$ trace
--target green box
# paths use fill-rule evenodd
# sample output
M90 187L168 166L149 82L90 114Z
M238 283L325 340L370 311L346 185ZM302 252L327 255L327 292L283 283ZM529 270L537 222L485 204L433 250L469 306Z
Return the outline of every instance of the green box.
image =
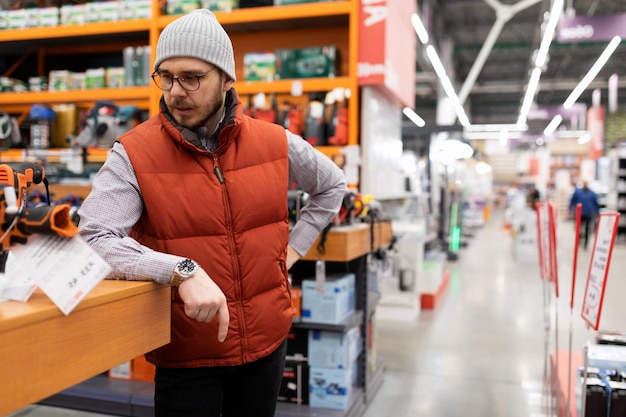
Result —
M336 74L336 58L337 52L335 46L321 46L297 49L281 49L276 51L276 61L277 79L308 78L316 78L320 77L327 78L333 78Z

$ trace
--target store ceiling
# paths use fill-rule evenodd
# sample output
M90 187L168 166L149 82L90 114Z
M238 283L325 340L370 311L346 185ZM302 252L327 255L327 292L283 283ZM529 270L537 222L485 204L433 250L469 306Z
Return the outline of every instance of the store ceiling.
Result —
M551 6L551 0L418 0L420 14L429 12L431 16L429 30L441 57L445 52L445 43L449 42L454 69L446 68L448 73L456 73L456 92L460 92L496 20L496 13L489 4L498 2L503 5L532 4L506 22L467 96L466 111L472 124L516 124L533 61L533 54L539 47L544 16ZM560 43L554 40L549 50L549 60L541 78L535 100L538 105L557 106L561 105L607 46L608 41L579 43ZM415 110L431 127L436 124L436 105L439 82L421 44L418 51ZM608 77L615 73L619 75L619 108L626 108L626 42L622 41L612 57L577 102L591 105L593 88L601 88L601 102L606 106L608 94ZM576 17L626 13L626 0L564 0L566 13L574 13ZM542 130L550 120L529 120L530 129Z

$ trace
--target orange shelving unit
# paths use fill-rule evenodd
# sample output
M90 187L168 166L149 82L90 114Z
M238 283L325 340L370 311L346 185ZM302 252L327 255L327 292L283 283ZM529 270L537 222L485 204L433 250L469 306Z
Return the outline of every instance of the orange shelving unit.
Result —
M342 87L351 92L348 102L349 113L348 120L349 126L348 145L358 144L359 108L357 69L358 51L358 0L337 0L328 2L236 9L230 12L216 12L216 16L233 39L238 80L234 87L242 96L260 93L289 94L294 91L295 82L303 95L315 92L323 92ZM150 44L153 57L160 31L178 16L161 15L158 0L153 0L152 19L143 19L41 28L6 30L0 31L0 45L16 45L26 53L37 51L39 55L38 75L46 75L49 70L41 63L45 54L65 49L76 51L77 55L110 49L121 42ZM282 80L270 82L245 82L243 74L243 55L249 52L260 52L282 48L294 48L335 44L338 51L338 76L333 78ZM111 100L148 109L150 114L157 114L160 91L151 85L144 87L57 92L0 93L0 109L11 112L23 112L26 107L36 103L51 104L66 102L86 104L99 100ZM82 40L90 38L93 49L76 46L74 40Z

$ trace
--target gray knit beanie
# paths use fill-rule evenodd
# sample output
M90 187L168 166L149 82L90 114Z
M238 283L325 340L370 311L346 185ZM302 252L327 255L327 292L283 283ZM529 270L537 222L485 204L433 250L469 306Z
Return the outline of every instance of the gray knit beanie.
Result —
M164 60L175 57L192 57L208 62L222 69L232 80L236 81L234 56L232 42L222 26L217 20L213 12L205 9L197 9L175 20L165 27L161 33L156 48L156 58L153 70L157 70L159 66Z

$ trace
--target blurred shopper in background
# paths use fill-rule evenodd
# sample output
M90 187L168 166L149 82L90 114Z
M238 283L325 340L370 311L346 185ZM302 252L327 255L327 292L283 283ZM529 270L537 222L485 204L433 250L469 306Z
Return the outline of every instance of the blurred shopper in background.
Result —
M578 203L581 203L581 234L580 239L582 240L583 246L586 249L588 245L588 239L590 230L590 226L594 225L595 219L598 214L600 209L597 194L589 188L587 181L584 181L581 188L576 188L570 200L569 207L569 212L575 217L575 210Z

